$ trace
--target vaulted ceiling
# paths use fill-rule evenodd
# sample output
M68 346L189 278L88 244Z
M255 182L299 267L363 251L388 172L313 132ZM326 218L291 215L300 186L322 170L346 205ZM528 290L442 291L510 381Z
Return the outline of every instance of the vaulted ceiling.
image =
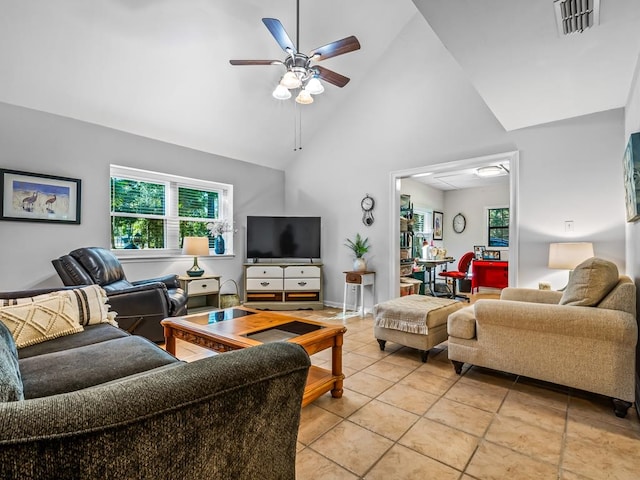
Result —
M303 140L321 134L323 126L348 106L348 96L365 84L379 63L394 55L393 42L416 16L425 16L420 28L432 28L461 68L504 128L509 130L624 106L640 48L640 3L636 0L603 0L600 25L581 34L561 38L556 31L552 1L505 0L350 0L300 1L300 47L303 52L352 34L358 37L363 49L325 61L322 65L353 79L344 89L326 84L324 93L311 105L298 107L292 99L282 102L270 95L283 72L281 66L231 67L228 59L284 59L283 52L261 22L262 17L278 17L296 42L295 0L93 0L89 3L78 0L0 0L0 101L65 116L212 153L283 169L293 157L296 110L302 113ZM398 72L398 85L383 85L379 88L402 88L403 71Z

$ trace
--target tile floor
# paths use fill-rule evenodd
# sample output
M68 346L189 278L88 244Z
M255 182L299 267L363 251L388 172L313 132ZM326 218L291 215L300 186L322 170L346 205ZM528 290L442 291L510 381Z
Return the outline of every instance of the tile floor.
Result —
M466 365L461 376L456 375L447 357L446 342L433 350L426 364L421 362L418 351L388 342L383 353L372 335L372 315L362 318L355 316L347 318L343 354L345 379L343 398L334 400L328 393L303 409L298 439L297 479L423 479L454 480L552 479L573 480L640 479L640 423L634 409L630 409L626 419L615 418L608 399L512 375ZM282 312L328 322L344 322L338 317L342 310L328 308L322 311ZM210 355L209 351L178 341L178 356L188 361ZM330 364L330 350L312 355L312 364Z

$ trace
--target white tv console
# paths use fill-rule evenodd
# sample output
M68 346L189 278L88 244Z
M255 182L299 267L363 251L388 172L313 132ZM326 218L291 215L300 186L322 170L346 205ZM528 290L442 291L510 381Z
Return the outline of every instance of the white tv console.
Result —
M323 309L323 263L297 262L287 262L285 263L244 263L244 305L252 308L278 310L317 309Z

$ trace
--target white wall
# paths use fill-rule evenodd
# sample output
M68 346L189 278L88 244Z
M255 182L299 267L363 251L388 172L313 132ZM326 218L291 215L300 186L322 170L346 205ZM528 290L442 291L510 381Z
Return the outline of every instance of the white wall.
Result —
M611 259L624 269L624 210L620 144L623 133L622 110L616 110L508 133L504 131L442 45L426 39L433 34L418 15L408 25L358 90L345 90L344 110L306 145L303 155L286 170L286 204L292 213L305 212L323 216L323 258L325 265L325 299L330 303L341 304L344 274L352 263L348 250L342 246L344 238L358 231L368 236L372 245L369 266L376 271L376 301L386 300L390 292L388 255L397 255L395 246L389 244L389 229L398 216L389 208L390 172L509 151L520 150L520 263L518 285L536 287L540 280L550 281L559 289L567 280L558 272L547 269L548 243L565 239L594 241L596 253ZM367 192L377 200L376 221L372 227L362 226L360 200ZM563 220L574 219L576 231L570 238L562 229Z
M109 246L109 163L191 177L234 184L235 207L234 219L238 232L235 237L236 257L223 259L214 257L201 259L200 264L207 272L221 274L224 278L241 279L245 248L245 227L247 214L282 214L284 209L284 172L189 149L66 118L0 103L0 167L10 169L82 179L81 225L68 225L7 221L0 222L0 290L15 290L40 286L55 286L61 283L51 263L52 259L81 246ZM191 258L175 257L170 259L125 263L125 271L130 281L170 273L182 273L193 264Z
M633 81L630 91L625 110L625 128L624 137L621 142L620 147L620 156L621 160L628 140L631 133L640 132L640 56L637 62ZM626 233L627 237L626 248L626 266L628 274L635 280L637 286L640 290L640 222L626 223ZM638 297L640 300L640 293Z
M408 178L401 179L401 193L407 195L411 195L411 202L415 209L419 209L427 211L431 210L442 211L444 204L445 192L434 188L412 179Z
M486 216L485 207L509 206L509 186L508 182L503 185L498 185L475 188L470 188L458 190L446 191L444 197L444 220L443 243L448 255L458 259L465 253L473 250L473 245L487 245ZM460 234L454 232L452 224L453 218L458 213L462 213L466 219L466 229ZM508 261L508 249L500 257Z
M520 285L537 288L538 281L549 281L553 288L562 288L567 282L568 272L547 269L548 243L556 241L593 241L596 255L614 262L621 271L625 272L625 212L622 162L623 146L623 111L619 109L515 131L509 134L521 151L520 160ZM575 232L565 232L565 220L574 220Z

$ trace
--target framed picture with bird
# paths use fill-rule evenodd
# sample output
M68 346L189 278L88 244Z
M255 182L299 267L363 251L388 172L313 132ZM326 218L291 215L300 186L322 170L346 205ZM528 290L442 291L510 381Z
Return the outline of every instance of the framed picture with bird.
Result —
M81 180L51 175L4 169L0 169L0 220L9 221L52 222L58 223L80 224L81 202Z

